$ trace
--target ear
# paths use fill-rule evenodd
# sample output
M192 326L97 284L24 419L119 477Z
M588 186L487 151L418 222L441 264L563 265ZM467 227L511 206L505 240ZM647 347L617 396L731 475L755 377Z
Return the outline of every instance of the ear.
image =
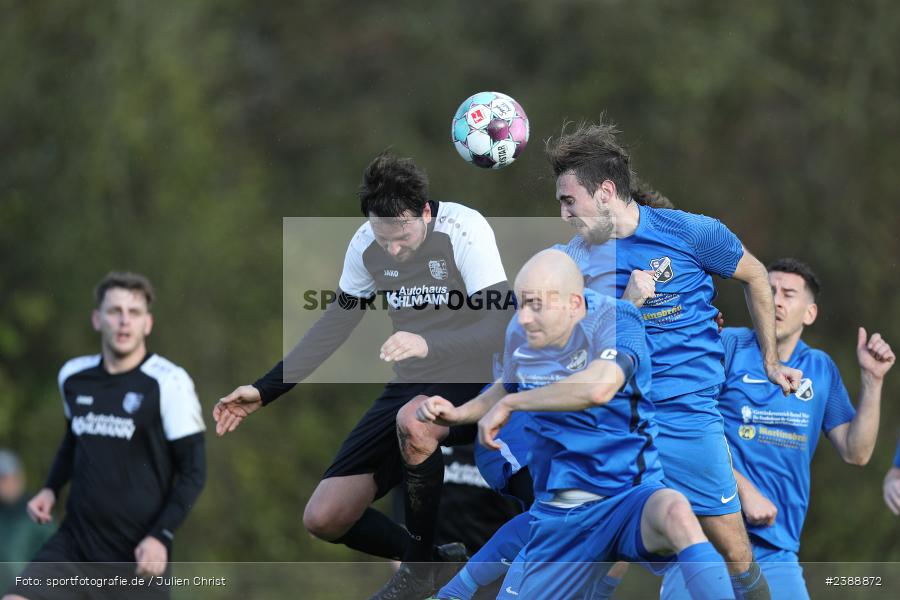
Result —
M803 320L803 325L808 326L812 325L815 321L817 317L817 304L813 303L808 305L805 312Z
M153 325L153 314L148 312L144 327L144 331L143 333L145 337L151 333Z
M616 185L613 181L606 178L598 187L594 197L601 201L608 204L618 197Z
M573 311L577 311L584 307L585 307L585 300L583 295L575 293L570 293L570 307Z
M91 321L94 331L100 331L101 323L100 311L96 309L92 311L91 317Z
M422 215L423 220L426 225L430 223L433 217L431 209L430 203L426 202Z

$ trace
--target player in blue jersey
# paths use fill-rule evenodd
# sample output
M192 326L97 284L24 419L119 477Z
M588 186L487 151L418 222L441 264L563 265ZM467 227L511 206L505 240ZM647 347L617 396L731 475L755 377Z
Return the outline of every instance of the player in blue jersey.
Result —
M900 516L900 442L898 442L897 449L892 466L888 471L885 477L883 487L883 492L884 500L888 508L896 515Z
M710 540L726 559L739 597L768 598L765 581L754 563L740 511L738 493L716 400L725 375L722 366L723 351L715 321L713 275L741 280L762 350L760 369L786 394L796 391L802 373L780 363L776 350L773 301L764 266L745 249L738 238L716 219L680 211L642 206L631 199L632 178L629 153L616 141L617 130L609 124L584 125L547 143L547 152L556 180L556 195L563 219L578 229L578 235L563 248L578 263L590 288L628 300L639 308L647 333L647 342L654 368L651 396L656 408L659 433L656 441L666 473L666 483L686 495Z
M502 377L485 392L459 408L441 397L431 397L418 407L419 420L447 425L479 421L480 443L500 451L496 436L514 413L527 412L531 416L525 425L531 440L529 464L536 492L526 544L504 582L501 597L538 598L579 598L602 571L599 563L620 559L650 563L667 563L677 554L691 594L699 598L733 598L726 567L705 536L684 495L662 485L663 474L654 443L653 407L647 396L652 376L640 314L628 303L590 292L591 309L588 313L582 275L573 261L558 249L542 251L525 264L516 280L517 316L507 328Z
M794 259L779 259L767 267L776 305L776 331L779 356L785 363L803 371L804 377L797 391L786 397L766 379L760 365L760 349L753 331L741 328L727 328L722 332L725 349L726 380L719 401L734 462L741 502L755 556L768 580L773 598L800 599L808 597L797 555L802 528L809 503L810 463L822 431L847 464L866 465L874 449L878 427L883 379L895 361L895 354L877 332L868 337L864 328L859 327L856 351L862 381L855 410L833 360L824 352L807 346L801 339L803 330L816 321L819 281L808 265ZM681 585L677 569L666 574L663 598L678 598ZM666 592L671 582L673 591Z

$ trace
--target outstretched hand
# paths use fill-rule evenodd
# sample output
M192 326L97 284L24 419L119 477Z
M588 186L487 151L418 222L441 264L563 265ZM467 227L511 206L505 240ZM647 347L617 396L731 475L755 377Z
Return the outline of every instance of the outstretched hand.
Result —
M216 432L218 436L234 431L243 420L262 406L261 396L258 389L251 385L245 385L237 388L232 392L218 401L213 410L213 417L216 423Z

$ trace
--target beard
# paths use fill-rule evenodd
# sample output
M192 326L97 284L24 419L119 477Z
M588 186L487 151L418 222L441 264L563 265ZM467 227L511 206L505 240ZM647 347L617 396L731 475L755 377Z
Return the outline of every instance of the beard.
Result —
M586 218L577 218L572 219L571 224L578 230L580 235L589 243L593 245L598 245L603 244L610 240L615 230L615 225L612 216L612 211L605 204L597 203L597 216Z

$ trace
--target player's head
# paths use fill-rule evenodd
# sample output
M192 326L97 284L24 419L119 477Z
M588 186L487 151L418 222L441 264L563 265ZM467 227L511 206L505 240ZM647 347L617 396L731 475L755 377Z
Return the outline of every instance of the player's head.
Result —
M24 475L21 463L16 455L11 451L4 449L0 449L0 505L13 505L23 496L25 485Z
M567 132L568 124L564 124L563 129L558 139L547 140L546 152L556 179L556 197L559 203L562 219L574 226L585 239L594 244L604 243L612 236L615 226L615 214L631 201L631 180L630 157L626 149L619 144L616 137L619 132L614 125L602 122L596 125L580 124L571 132Z
M369 218L377 243L399 263L409 259L424 241L427 234L427 227L432 217L428 197L428 177L410 158L399 158L386 151L376 157L366 168L358 192L362 213Z
M781 258L771 263L767 268L775 303L776 321L776 336L779 341L785 340L801 333L804 327L813 324L817 315L816 300L820 290L819 279L808 265L794 258Z
M144 275L128 272L110 272L98 284L95 289L96 307L92 315L93 326L101 335L101 341L105 350L111 352L116 358L123 358L145 350L145 338L151 333L153 322L151 311L154 294L152 284Z
M559 250L549 249L538 253L527 262L518 273L514 285L518 304L517 319L526 332L529 347L540 348L551 345L563 347L567 342L574 327L585 316L585 307L583 276L576 264L569 256Z
M631 198L638 204L652 208L659 208L674 209L675 207L671 200L652 187L651 185L635 176L632 176L632 184Z

